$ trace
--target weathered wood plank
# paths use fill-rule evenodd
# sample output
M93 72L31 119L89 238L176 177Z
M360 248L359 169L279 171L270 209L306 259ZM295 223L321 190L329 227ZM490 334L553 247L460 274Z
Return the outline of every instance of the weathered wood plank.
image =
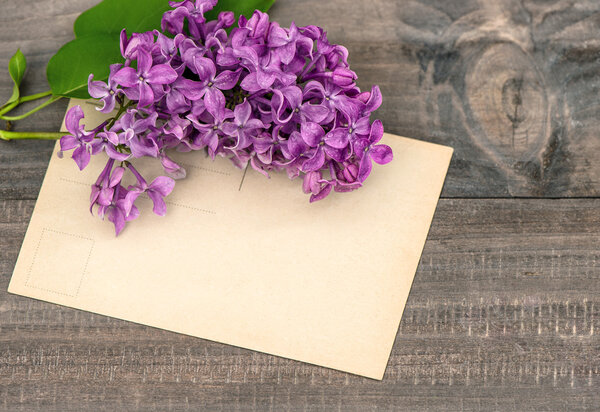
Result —
M377 382L305 364L10 295L5 292L34 204L51 153L52 142L0 142L0 410L257 410L600 410L600 280L600 201L592 199L536 200L441 200L383 382ZM357 1L278 0L272 14L280 23L318 24L327 28L332 40L347 45L362 87L380 83L387 103L379 112L387 131L455 146L456 152L443 195L447 197L598 197L600 192L600 143L595 125L599 109L598 22L600 7L594 0L572 1L396 0ZM98 0L27 0L0 4L0 67L6 67L10 55L20 46L28 57L30 69L24 88L27 94L45 90L44 67L51 55L72 36L71 25L77 15ZM60 103L16 125L17 130L57 130L66 104ZM0 101L9 96L12 87L6 75L0 75Z
M73 38L72 27L73 21L81 11L95 3L94 1L70 1L62 0L41 2L32 1L14 2L3 2L0 6L0 101L4 102L12 93L12 82L7 71L8 61L17 49L21 48L27 58L28 70L22 86L22 93L27 95L49 90L45 75L45 67L52 55L65 43ZM18 141L8 142L0 141L0 199L31 199L37 197L53 147L54 142L40 141ZM59 101L25 120L14 124L14 131L55 131L59 129L66 106L66 102ZM33 102L15 113L23 112L34 107L37 103ZM0 122L0 127L4 128L4 122Z
M458 200L440 201L383 383L331 370L7 294L6 289L34 201L0 201L0 232L5 233L0 251L0 409L15 410L41 408L48 410L108 409L171 410L391 410L579 410L600 408L600 295L599 200Z
M558 197L600 197L600 147L596 125L600 103L600 77L597 60L600 43L597 38L600 4L594 0L581 1L575 10L567 0L540 3L532 0L485 1L381 0L366 2L350 0L279 0L273 9L273 18L287 25L294 19L300 24L318 24L328 29L331 40L348 45L353 66L359 74L361 87L381 84L386 102L379 115L390 132L450 145L456 149L443 197L507 197L511 196ZM16 47L22 47L32 66L25 88L27 94L45 89L44 65L54 52L72 37L71 25L77 14L98 0L29 0L18 3L4 1L0 10L0 67L5 67ZM36 198L51 151L51 143L0 143L0 198ZM65 107L63 102L15 126L20 130L37 129L57 130ZM6 75L0 77L0 99L7 97L12 88Z

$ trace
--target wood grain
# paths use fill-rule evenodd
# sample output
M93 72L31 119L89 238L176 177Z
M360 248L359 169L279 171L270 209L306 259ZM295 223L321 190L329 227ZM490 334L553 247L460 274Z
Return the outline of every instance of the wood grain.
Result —
M572 1L506 0L499 1L395 0L357 1L279 0L273 9L272 16L282 23L319 24L326 28L332 41L345 44L350 49L352 66L359 73L359 83L364 89L378 83L382 88L386 104L378 113L389 132L450 145L456 150L443 197L596 197L600 195L600 163L594 160L600 148L596 125L600 107L600 77L597 66L600 3L593 0L579 1L577 9L572 7ZM5 67L16 47L22 47L31 64L24 91L31 94L45 89L44 66L52 54L64 43L72 38L71 24L79 12L98 0L29 0L24 2L3 2L1 10L0 67ZM0 195L4 198L35 198L51 151L51 143L14 142L0 147L0 172L4 178L0 182ZM64 102L14 126L19 130L57 130L65 106ZM7 76L0 76L0 99L8 98L12 87ZM29 164L25 171L15 173L13 165Z
M422 410L579 410L600 408L600 290L597 285L600 274L597 225L600 219L599 200L441 200L383 381L376 381L247 350L232 347L7 294L8 281L34 201L1 201L0 231L5 234L0 261L0 409L4 400L7 410L42 408L46 410L112 409L159 410Z
M327 28L331 40L347 45L362 88L380 83L386 101L379 114L389 132L450 145L457 149L383 381L378 382L326 369L7 294L6 290L51 152L52 142L0 142L0 411L144 410L287 411L461 410L472 411L600 410L600 162L600 144L596 124L599 112L600 72L598 68L600 4L593 0L373 0L365 3L352 0L278 0L271 14L280 23L317 24ZM0 3L0 69L19 46L26 54L30 68L23 89L28 94L45 90L44 67L51 55L72 36L72 23L78 14L98 0L28 0ZM14 126L16 130L58 130L66 104L61 102ZM0 100L7 98L12 88L7 75L0 75Z

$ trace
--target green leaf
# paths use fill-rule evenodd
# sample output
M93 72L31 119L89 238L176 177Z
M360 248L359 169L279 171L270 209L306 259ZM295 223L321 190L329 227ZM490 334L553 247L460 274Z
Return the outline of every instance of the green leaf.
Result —
M86 99L90 98L87 89L88 74L93 73L95 80L107 80L110 71L109 66L114 63L122 63L123 59L120 53L120 48L115 43L114 35L97 35L78 38L64 45L50 60L47 69L47 78L54 96Z
M104 0L97 5L82 13L75 22L74 26L74 30L76 37L86 36L100 34L119 34L124 27L129 35L134 32L142 32L149 31L160 28L161 19L164 12L171 9L167 0ZM115 37L118 46L119 36Z
M23 79L26 69L26 59L22 52L18 49L16 53L12 57L9 62L9 73L14 83L12 95L3 107L8 105L18 100L20 96L20 92L19 88Z
M24 76L26 68L26 59L22 52L18 49L9 62L9 73L14 82L18 86L20 86Z

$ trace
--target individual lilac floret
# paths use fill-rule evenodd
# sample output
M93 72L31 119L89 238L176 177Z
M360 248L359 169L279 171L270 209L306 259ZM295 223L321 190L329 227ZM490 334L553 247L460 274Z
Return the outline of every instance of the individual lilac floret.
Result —
M262 121L256 118L251 118L252 114L252 108L249 102L246 99L242 104L238 104L235 108L233 121L225 124L223 128L224 133L235 138L237 143L229 149L234 150L241 150L245 149L252 144L259 131L263 131L266 127L262 122Z
M153 202L154 206L153 210L156 215L163 216L166 214L166 205L164 199L167 196L171 193L175 185L175 180L165 176L158 176L150 185L146 181L132 165L128 163L128 167L137 179L137 184L128 188L128 192L125 198L124 207L126 216L129 215L134 205L135 201L142 193L146 193Z
M125 67L121 69L113 75L111 80L124 87L124 93L129 99L138 101L141 107L148 106L154 102L157 96L163 94L162 85L173 83L178 77L177 73L173 68L166 64L161 64L153 66L152 58L149 52L139 48L137 55L137 61L138 65L137 70L131 67Z
M372 168L372 164L371 160L382 165L389 163L393 160L393 155L392 150L389 146L381 144L377 145L383 136L384 131L381 122L377 119L373 124L368 138L357 139L354 144L354 149L357 155L360 159L360 164L358 172L358 181L364 182L371 172Z
M385 164L393 160L392 148L379 142L385 134L380 120L371 121L371 115L383 103L379 86L363 93L356 85L357 76L348 63L348 49L330 43L324 30L315 26L285 28L271 21L267 14L256 10L250 18L240 16L237 27L231 28L235 20L232 12L221 12L216 20L207 21L205 14L216 6L217 0L185 0L169 2L172 8L163 15L162 32L121 33L120 45L123 62L111 66L107 82L95 81L91 75L88 84L90 94L101 102L103 113L119 109L117 118L112 118L92 132L86 132L79 124L83 114L80 108L71 109L67 115L66 124L70 134L61 139L61 150L75 149L73 157L81 170L87 165L91 156L103 153L108 162L92 188L91 207L114 224L116 233L120 233L127 222L138 217L137 199L144 193L153 201L155 213L162 216L167 212L164 198L172 192L176 179L186 178L186 170L169 156L174 152L205 151L213 158L220 156L230 159L235 166L242 168L250 167L268 177L271 172L285 171L291 179L303 178L302 190L310 196L310 202L320 201L334 192L349 192L360 188L372 172L372 163ZM160 163L166 176L159 176L150 183L133 165L141 158ZM122 183L126 174L132 174L137 183L126 187Z
M109 221L113 223L115 227L115 232L118 236L125 227L126 222L136 219L139 215L139 210L134 206L129 208L126 213L125 206L126 190L121 184L125 170L122 166L113 169L114 159L109 159L105 167L95 183L92 187L92 191L90 199L90 211L92 211L94 206L98 205L98 215L103 219L107 216Z
M118 88L118 85L113 76L120 70L122 64L114 64L110 66L110 73L108 83L100 81L93 81L94 75L90 73L88 80L88 90L91 97L98 99L103 103L102 107L97 109L103 113L109 113L114 110L118 99L122 93L122 90Z
M70 134L62 137L60 141L61 152L64 151L75 149L72 155L73 158L80 170L82 170L89 164L91 157L91 147L90 143L94 140L94 133L85 131L84 126L79 124L84 117L83 111L80 106L76 106L71 109L68 112L65 119L65 126Z

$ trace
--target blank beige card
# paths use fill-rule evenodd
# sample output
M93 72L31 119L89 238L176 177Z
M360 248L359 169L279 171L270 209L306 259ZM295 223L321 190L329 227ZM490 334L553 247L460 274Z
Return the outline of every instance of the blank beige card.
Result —
M214 162L203 153L177 153L173 157L187 168L188 178L178 181L174 191L167 199L167 217L153 216L151 200L139 198L140 218L130 223L119 237L115 237L113 225L89 214L89 192L106 159L94 159L83 173L67 155L60 160L56 145L9 286L9 292L121 319L374 378L382 379L452 155L451 148L386 134L383 141L394 149L394 161L386 166L375 166L364 188L351 193L335 193L319 203L309 204L300 180L290 181L285 173L274 173L269 179L249 169L246 174L221 157ZM89 102L76 101L85 109L88 127L98 125L102 117ZM163 174L160 167L144 161L136 163L148 178Z

